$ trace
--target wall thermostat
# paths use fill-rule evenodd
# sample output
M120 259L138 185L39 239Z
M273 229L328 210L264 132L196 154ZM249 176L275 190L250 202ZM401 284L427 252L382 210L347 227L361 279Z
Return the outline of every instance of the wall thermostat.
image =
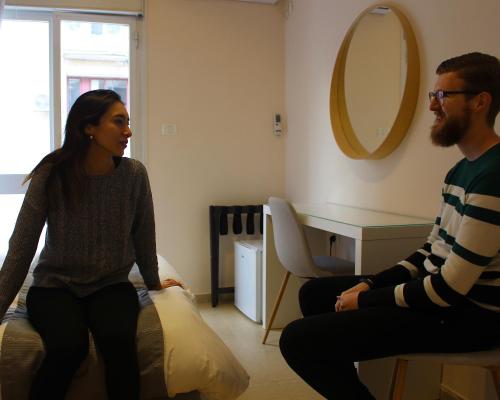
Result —
M274 135L279 136L282 134L282 125L281 116L279 113L275 113L274 116L274 124L273 129Z

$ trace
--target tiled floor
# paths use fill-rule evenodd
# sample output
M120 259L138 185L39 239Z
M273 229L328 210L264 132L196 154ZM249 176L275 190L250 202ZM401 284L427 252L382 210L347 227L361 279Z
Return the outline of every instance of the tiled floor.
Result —
M238 400L315 400L324 399L300 379L287 365L282 357L278 347L279 331L271 331L266 344L262 346L261 342L264 331L261 325L255 323L246 317L231 303L223 303L214 308L208 303L199 303L199 309L204 319L221 338L240 361L251 377L249 388Z

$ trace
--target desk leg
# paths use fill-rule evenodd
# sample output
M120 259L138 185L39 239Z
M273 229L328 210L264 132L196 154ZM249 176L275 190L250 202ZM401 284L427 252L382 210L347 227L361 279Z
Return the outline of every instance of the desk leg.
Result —
M270 215L264 215L263 257L263 288L262 292L263 318L263 327L267 329L274 303L279 292L282 281L286 270L279 261L274 244L272 220ZM292 321L302 317L298 301L298 291L305 280L296 277L292 275L290 278L278 310L274 320L272 328L277 329L282 328Z

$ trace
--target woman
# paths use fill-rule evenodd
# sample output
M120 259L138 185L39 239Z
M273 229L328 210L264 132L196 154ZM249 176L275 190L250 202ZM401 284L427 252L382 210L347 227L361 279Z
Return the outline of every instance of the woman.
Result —
M63 399L73 376L88 353L88 329L91 333L105 363L108 399L139 399L139 375L136 350L136 330L139 306L136 290L127 278L135 261L149 290L157 290L179 284L171 279L160 283L156 253L153 202L146 170L140 162L122 157L131 134L128 113L118 94L110 90L94 90L81 95L73 105L68 115L63 146L43 158L25 180L31 180L9 244L9 250L0 273L0 317L1 319L23 283L36 250L41 231L47 221L45 245L33 274L33 283L27 294L27 308L30 321L43 339L46 355L34 379L30 394L31 399Z

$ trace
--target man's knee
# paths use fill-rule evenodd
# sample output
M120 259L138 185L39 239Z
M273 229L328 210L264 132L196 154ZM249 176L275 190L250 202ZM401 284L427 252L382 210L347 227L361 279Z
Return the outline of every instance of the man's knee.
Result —
M317 292L317 287L316 289L317 284L316 279L310 279L303 284L299 290L299 302L301 306L308 304L315 295Z
M283 330L280 337L279 344L280 350L284 358L289 362L296 358L298 354L300 349L303 348L303 341L302 330L301 325L303 320L296 320L287 325Z
M302 314L306 317L334 310L333 306L331 306L329 298L330 297L329 290L326 290L325 282L325 278L314 278L305 282L301 287L299 291L299 303Z
M310 297L316 293L317 292L317 288L316 287L318 283L317 279L313 278L306 281L301 287L299 291L299 299L306 299Z

